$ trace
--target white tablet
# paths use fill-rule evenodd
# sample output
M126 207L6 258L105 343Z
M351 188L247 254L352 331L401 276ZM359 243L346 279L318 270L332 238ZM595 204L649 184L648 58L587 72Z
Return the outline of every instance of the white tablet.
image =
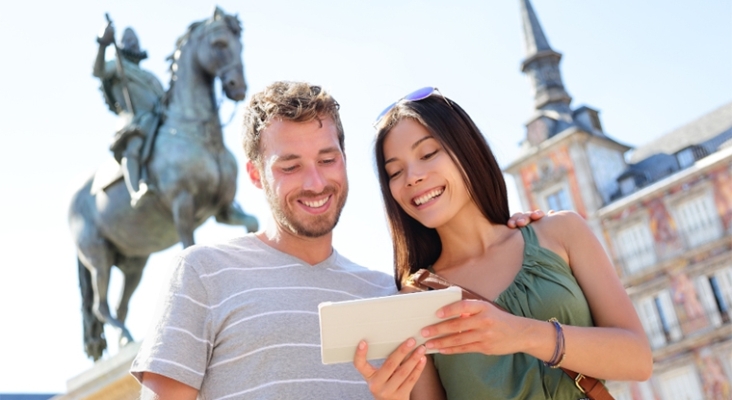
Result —
M413 337L419 346L428 340L421 336L421 329L444 320L436 317L436 311L441 307L460 300L462 296L460 288L452 288L374 298L336 302L326 302L319 304L321 344L321 357L324 364L352 362L359 340L365 340L368 344L367 360L385 358L409 337Z

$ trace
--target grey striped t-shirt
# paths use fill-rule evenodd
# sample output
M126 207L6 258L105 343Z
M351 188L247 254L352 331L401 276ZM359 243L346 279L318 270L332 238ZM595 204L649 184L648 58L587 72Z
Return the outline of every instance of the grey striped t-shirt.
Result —
M318 303L389 295L397 293L393 278L387 274L366 269L351 262L334 251L328 259L316 265L310 265L297 258L272 248L250 234L226 243L212 246L193 246L183 251L178 258L157 318L131 367L132 374L139 379L144 371L158 373L199 389L199 399L372 399L363 379L351 364L322 365L320 358L319 322L317 309Z

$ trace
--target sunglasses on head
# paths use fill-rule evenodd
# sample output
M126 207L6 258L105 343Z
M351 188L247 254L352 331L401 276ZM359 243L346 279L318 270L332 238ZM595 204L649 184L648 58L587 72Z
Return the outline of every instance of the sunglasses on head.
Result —
M378 115L373 124L375 127L381 119L393 108L398 104L403 101L419 101L431 96L436 91L440 96L444 98L438 88L434 87L423 87L412 92L404 96L398 100L394 102L387 107ZM452 108L446 98L445 100L448 105Z

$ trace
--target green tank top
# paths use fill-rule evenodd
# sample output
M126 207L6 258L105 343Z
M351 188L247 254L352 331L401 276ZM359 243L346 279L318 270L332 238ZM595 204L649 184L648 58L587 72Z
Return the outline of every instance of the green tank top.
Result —
M541 360L524 353L501 356L488 356L478 353L468 353L456 355L433 354L433 359L448 399L452 400L501 399L580 399L585 397L576 387L574 382L562 370L546 367ZM577 326L593 326L590 310L583 293L566 262L555 253L540 246L533 228L529 225L520 229L525 243L522 266L513 283L494 301L514 315L546 321L554 316L563 324Z

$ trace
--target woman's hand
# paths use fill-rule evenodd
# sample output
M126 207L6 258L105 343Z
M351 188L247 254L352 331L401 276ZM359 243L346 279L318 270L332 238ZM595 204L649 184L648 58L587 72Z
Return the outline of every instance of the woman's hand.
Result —
M409 399L410 393L417 382L426 365L425 347L419 346L415 349L416 340L409 338L396 349L384 362L380 368L376 368L366 361L368 346L365 341L361 341L357 348L354 359L354 365L368 383L369 390L376 399Z
M518 212L513 214L508 221L507 224L508 227L513 228L523 227L530 224L532 222L542 219L545 215L542 210L535 210L530 212ZM551 209L548 213L548 215L552 215L555 212Z
M529 328L532 321L524 318L518 317L503 311L488 302L475 300L462 300L446 306L437 311L437 316L441 318L457 317L426 327L422 331L422 336L427 338L438 336L443 336L426 342L425 347L429 349L436 349L443 354L477 352L489 355L504 355L523 351L521 339Z

